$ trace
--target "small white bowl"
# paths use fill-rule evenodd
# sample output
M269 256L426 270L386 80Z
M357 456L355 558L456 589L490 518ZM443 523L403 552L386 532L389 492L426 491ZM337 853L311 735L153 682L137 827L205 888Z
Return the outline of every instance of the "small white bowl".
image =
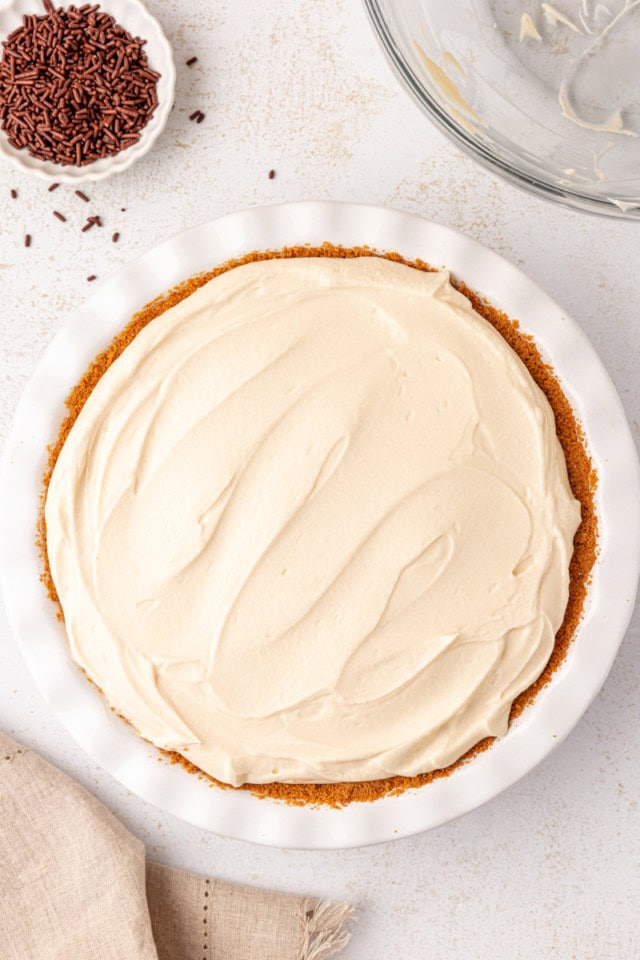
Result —
M101 180L126 169L149 151L164 128L174 101L175 83L175 67L171 47L158 21L150 15L140 0L100 0L100 9L109 14L133 36L138 36L147 41L145 49L150 67L161 75L157 85L158 104L151 118L142 131L139 141L116 155L104 158L82 167L66 166L32 157L26 148L19 150L11 146L5 133L0 130L0 155L18 168L50 181L65 183L78 183ZM23 15L43 15L44 9L38 0L0 0L0 41L21 25Z

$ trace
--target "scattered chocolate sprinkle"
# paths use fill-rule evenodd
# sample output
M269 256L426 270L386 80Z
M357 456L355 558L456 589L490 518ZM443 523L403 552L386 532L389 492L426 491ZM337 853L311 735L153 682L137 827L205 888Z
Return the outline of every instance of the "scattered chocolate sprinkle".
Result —
M75 194L75 195L85 202L89 203L89 198L81 191L76 189Z
M195 56L193 56L186 61L186 66L191 66L197 62L198 58Z
M54 209L53 214L53 215L62 222L66 222L67 218L60 212Z
M11 188L10 195L12 199L17 199L18 195L16 190Z
M112 242L114 243L118 242L120 236L119 232L115 232L112 236Z
M196 119L199 115L200 111L196 110L189 116L189 120L192 121Z
M57 182L53 182L48 188L48 192L52 192L57 189L60 185L61 184Z
M199 114L196 119L196 123L200 124L205 118L205 114L200 111L199 110Z
M268 177L270 179L274 179L275 175L275 171L276 170L273 169L269 170Z
M30 234L26 234L24 238L24 246L28 248L31 244L31 236Z
M62 165L84 166L97 160L114 155L138 142L142 131L158 106L157 83L160 75L150 68L144 48L146 41L133 37L97 4L54 8L52 0L43 0L44 15L24 16L22 25L11 33L4 42L0 64L0 126L14 148L27 150L32 157Z
M87 281L90 282L91 282L97 279L97 278L95 274L92 274L87 277Z
M82 232L85 232L90 229L94 226L102 227L102 221L99 215L92 215L87 218L87 222L82 228Z

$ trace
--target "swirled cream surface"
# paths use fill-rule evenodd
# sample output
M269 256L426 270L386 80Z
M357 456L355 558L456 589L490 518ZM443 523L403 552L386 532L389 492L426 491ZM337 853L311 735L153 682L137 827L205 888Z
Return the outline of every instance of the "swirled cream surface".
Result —
M540 674L549 658L568 598L569 563L581 509L572 496L550 406L514 351L450 284L447 272L428 274L382 258L313 258L247 263L216 278L145 327L98 382L63 446L46 501L47 547L74 658L143 737L179 753L224 782L333 782L413 775L450 764L483 737L505 733L511 702Z

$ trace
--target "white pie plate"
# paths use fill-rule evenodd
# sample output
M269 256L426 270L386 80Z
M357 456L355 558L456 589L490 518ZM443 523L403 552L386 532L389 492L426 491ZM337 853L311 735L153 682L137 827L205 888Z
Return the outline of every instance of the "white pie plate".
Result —
M249 210L225 216L168 240L107 280L65 323L40 363L21 400L4 453L0 478L0 574L8 618L37 686L79 745L100 765L140 797L181 818L225 836L285 847L328 848L362 845L401 837L437 826L484 803L533 769L573 728L605 681L632 614L640 566L640 472L631 436L618 396L601 362L578 326L540 289L519 270L480 244L444 227L407 214L377 207L329 203L298 203ZM93 358L143 305L159 293L194 274L248 251L324 241L351 246L363 244L449 267L455 275L522 323L554 368L584 428L599 479L597 498L600 551L583 620L563 666L500 741L449 776L413 791L342 809L295 807L242 792L214 788L178 767L158 761L158 753L109 711L103 699L71 660L62 628L40 582L40 564L33 541L47 444L55 437L64 413L63 400Z

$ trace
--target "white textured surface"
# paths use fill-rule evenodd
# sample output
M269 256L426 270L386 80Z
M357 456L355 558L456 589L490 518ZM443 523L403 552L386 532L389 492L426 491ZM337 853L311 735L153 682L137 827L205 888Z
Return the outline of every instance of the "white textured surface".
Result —
M258 202L319 198L385 203L447 223L485 242L524 268L583 325L615 381L636 435L640 435L637 226L581 217L525 196L474 166L438 135L395 85L357 0L340 0L330 9L314 0L238 3L151 2L174 46L178 68L178 103L154 152L122 176L88 189L93 204L84 206L67 187L50 196L43 184L0 166L0 268L3 302L0 324L2 399L0 429L5 437L19 394L50 338L85 294L87 273L104 277L137 254L188 225ZM640 712L639 620L637 614L605 687L573 735L531 775L489 805L429 834L369 849L321 853L270 850L226 840L185 825L134 798L82 754L35 692L3 619L0 623L0 726L74 774L113 809L146 842L151 856L233 880L353 899L361 916L344 960L388 956L512 960L551 956L569 960L634 960L640 952L636 907L640 898L639 759L637 747ZM79 233L87 212L102 214L106 228ZM207 120L197 127L186 119L196 107L206 111ZM72 215L66 225L51 217L54 207ZM200 63L187 70L183 61L195 53ZM26 231L34 235L30 251L21 246ZM119 245L109 243L115 229L123 233ZM9 200L10 187L20 190L18 201Z

